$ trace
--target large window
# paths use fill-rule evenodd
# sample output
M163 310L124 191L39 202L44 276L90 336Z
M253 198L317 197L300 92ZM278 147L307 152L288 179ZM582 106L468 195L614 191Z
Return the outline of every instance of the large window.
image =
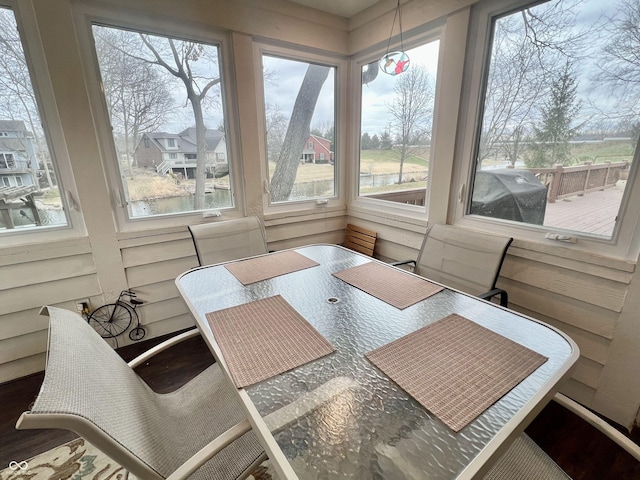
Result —
M361 67L362 91L360 126L359 195L363 197L414 205L425 205L431 158L431 144L439 45L437 40L406 50L409 60L409 67L402 73L393 75L385 73L381 67L385 67L393 58L381 65L384 60L376 60Z
M492 40L485 81L481 123L476 142L473 189L466 213L508 222L518 222L560 231L556 238L573 241L576 234L603 239L611 239L615 232L628 179L635 169L633 165L640 129L640 59L640 2L633 0L554 0L495 17L492 22Z
M0 131L0 204L0 235L32 231L41 231L47 227L69 226L70 222L66 209L65 196L61 195L60 176L41 120L37 96L13 11L6 8L0 8Z
M262 58L264 85L265 119L270 202L278 203L336 197L336 167L337 163L335 126L336 106L336 66L290 59L264 54Z
M94 24L93 32L106 103L109 112L120 176L123 182L124 198L129 218L156 217L162 215L233 207L233 197L230 164L226 161L228 140L226 134L219 45L205 43Z

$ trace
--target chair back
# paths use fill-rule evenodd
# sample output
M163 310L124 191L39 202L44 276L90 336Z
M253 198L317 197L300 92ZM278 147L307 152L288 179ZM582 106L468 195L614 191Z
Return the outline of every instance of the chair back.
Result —
M416 263L415 272L422 276L472 295L480 295L495 288L496 283L508 248L513 238L478 232L465 229L450 225L433 224L427 231Z
M31 410L22 414L16 425L18 429L60 428L75 432L138 478L148 480L163 480L181 468L208 444L246 418L237 398L237 393L216 362L174 392L162 394L154 392L81 316L74 312L54 307L44 307L50 318L47 362L43 384ZM212 458L202 457L206 462L190 479L229 480L239 478L263 456L263 449L252 431L228 444Z
M267 245L264 230L260 221L256 216L248 217L218 222L188 226L192 236L199 263L202 266L268 253Z
M370 230L351 224L347 224L344 243L343 246L355 251L362 253L368 256L373 256L377 235L375 231Z
M152 434L153 428L163 421L162 412L155 408L155 394L109 345L100 337L86 321L75 312L53 307L46 307L42 310L50 316L50 322L45 377L39 393L30 411L23 414L16 428L62 428L76 432L137 476L152 479L165 477L154 467L150 452L166 447L160 437Z

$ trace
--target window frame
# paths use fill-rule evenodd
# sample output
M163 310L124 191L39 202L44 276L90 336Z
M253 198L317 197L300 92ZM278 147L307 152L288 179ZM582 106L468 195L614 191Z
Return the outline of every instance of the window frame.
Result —
M345 205L346 171L347 158L345 141L346 137L347 99L347 58L338 54L302 48L280 42L270 42L266 39L254 42L254 62L257 99L257 111L262 113L258 117L259 129L262 139L259 143L261 176L263 187L263 210L265 215L289 212L301 213L334 207L340 207ZM262 55L272 56L288 60L325 65L335 68L334 95L334 196L330 197L288 201L275 203L271 202L269 190L270 182L267 157L268 147L267 143L265 98Z
M429 164L430 174L426 185L425 205L421 206L405 204L360 196L359 191L360 148L361 142L362 89L361 74L363 66L381 58L388 51L398 50L401 46L399 39L395 39L391 43L385 42L353 56L350 68L350 91L359 94L351 97L352 114L349 123L354 126L351 135L351 143L350 158L354 159L350 166L350 185L349 207L361 209L371 215L383 217L395 217L409 222L422 224L427 220L430 207L430 199L432 191L433 167ZM446 29L446 17L442 17L419 28L404 34L402 41L405 51L435 41L439 41L438 68L434 94L434 106L432 130L432 140L430 150L430 158L434 158L438 117L438 105L441 101L442 85L444 75L444 41Z
M85 79L91 105L96 113L94 117L103 170L106 175L116 227L119 232L132 232L189 225L202 220L210 209L196 210L136 218L129 215L124 188L118 163L116 149L105 98L102 92L102 83L100 69L95 48L92 28L94 24L196 42L217 46L219 54L218 60L221 82L221 103L223 107L227 153L230 164L230 178L233 206L215 209L227 218L241 217L244 210L244 199L237 115L237 110L232 99L236 97L230 33L188 21L156 16L125 9L114 10L101 5L80 3L74 6L74 18L84 70Z
M450 200L452 207L452 222L468 228L479 229L550 246L636 260L640 251L640 233L637 228L640 223L640 210L633 211L629 206L640 203L640 184L638 180L638 164L640 160L640 145L637 146L619 213L619 217L610 240L586 233L492 218L469 214L475 168L475 159L482 121L485 88L490 61L494 19L545 2L526 0L487 0L472 6L468 46L465 60L459 125L456 137L458 147L455 162L456 167L452 184L456 193ZM545 235L550 232L567 233L578 240L574 244L545 239Z
M13 11L27 66L45 139L51 158L51 163L55 173L61 200L67 224L63 225L43 226L26 229L21 228L0 231L0 237L3 247L36 243L42 243L86 236L87 232L79 203L76 201L79 197L68 151L65 142L65 138L55 99L52 82L48 70L42 42L37 25L37 19L31 4L17 0L0 0L0 7L9 9Z

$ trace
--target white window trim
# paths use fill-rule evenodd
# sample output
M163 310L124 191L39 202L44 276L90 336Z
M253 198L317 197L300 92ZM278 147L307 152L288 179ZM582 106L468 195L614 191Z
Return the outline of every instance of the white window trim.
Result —
M376 216L384 218L394 218L412 223L425 224L430 206L430 198L432 191L433 167L430 163L430 173L426 187L427 193L425 200L425 206L410 205L359 196L360 143L361 139L361 106L362 95L361 70L363 66L382 57L388 50L396 50L400 48L400 43L398 39L388 46L388 42L381 43L364 52L357 53L352 59L350 69L351 114L349 123L352 127L349 157L354 160L350 162L349 207ZM432 131L432 140L430 152L430 158L434 158L435 145L437 141L436 134L439 115L437 113L444 75L444 44L445 26L446 18L441 18L422 27L413 35L409 32L405 32L403 39L403 44L406 50L440 39L438 66L438 72L435 88L434 113Z
M348 104L347 89L347 58L335 54L316 52L287 45L283 43L273 43L266 41L254 42L254 59L255 71L260 73L256 75L257 111L262 113L258 120L258 125L262 138L260 145L260 154L261 176L263 183L263 207L265 215L269 215L285 213L310 213L325 210L329 207L344 206L345 202L346 170L347 157L346 152L346 124ZM271 203L269 192L269 177L267 159L267 147L264 84L261 73L263 69L262 60L262 55L269 55L301 62L315 63L334 67L336 72L334 83L334 97L335 101L334 122L334 196L326 198Z
M569 233L578 240L573 244L545 239L545 233L563 231L560 229L465 214L471 197L475 147L478 133L477 125L481 122L481 102L485 71L488 67L490 53L489 49L491 21L494 16L506 13L540 1L509 0L490 0L474 6L469 29L469 37L475 41L467 51L457 143L460 147L455 161L456 169L453 181L455 195L451 199L453 214L453 222L462 226L511 236L520 239L566 249L622 258L636 260L640 251L640 233L638 229L640 222L640 209L629 208L629 205L638 205L640 201L640 183L638 179L638 163L640 163L640 148L636 148L635 154L620 212L621 219L617 223L612 239L608 240L573 231Z
M0 239L3 247L25 244L41 243L86 236L86 230L80 206L75 199L79 198L68 152L64 139L64 135L56 104L43 47L39 32L35 13L30 2L22 2L18 0L3 0L0 4L13 10L20 34L34 92L39 110L40 118L58 181L58 185L68 225L60 226L44 226L27 229L18 228L0 231Z
M116 10L99 4L79 3L72 6L82 60L85 67L84 74L91 105L96 113L95 120L99 147L111 194L111 203L119 232L133 232L189 225L200 221L209 210L200 210L137 218L129 217L121 175L117 163L117 157L105 99L101 91L100 71L94 48L92 25L97 23L118 28L127 28L132 30L215 45L219 47L219 65L222 87L221 92L224 109L226 140L229 161L231 161L230 180L232 187L233 206L219 209L223 216L231 218L243 216L244 206L244 198L240 159L240 147L238 130L237 111L232 100L236 96L233 78L231 41L228 34L200 24L158 16L154 16L133 10L121 9Z

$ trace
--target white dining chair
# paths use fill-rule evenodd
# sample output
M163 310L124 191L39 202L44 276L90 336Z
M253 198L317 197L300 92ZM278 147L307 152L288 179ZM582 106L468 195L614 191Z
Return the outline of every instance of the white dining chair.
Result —
M128 364L76 312L46 306L43 311L50 319L47 361L44 380L39 393L31 409L21 415L16 425L18 429L60 428L75 432L138 478L148 480L193 478L198 479L231 480L244 478L267 457L240 405L233 387L216 362L175 392L164 394L155 393L132 369L153 355L181 341L200 334L197 330L188 331L155 347Z
M527 434L523 433L517 437L509 448L498 460L483 480L564 480L572 478L558 466ZM558 393L552 399L604 434L640 462L640 447L606 421L585 407L562 394Z
M416 274L461 291L487 300L499 295L501 306L508 306L508 295L506 291L495 286L508 249L513 239L508 237L470 230L451 225L432 224L427 230L417 259L395 262L391 265L413 265Z
M268 253L266 237L262 224L258 218L254 216L189 226L189 230L193 240L199 264L203 266Z

